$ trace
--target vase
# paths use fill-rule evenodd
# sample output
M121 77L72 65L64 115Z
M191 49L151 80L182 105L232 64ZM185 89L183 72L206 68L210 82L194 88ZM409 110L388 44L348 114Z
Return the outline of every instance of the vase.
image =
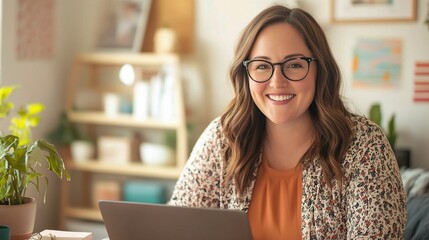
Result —
M154 49L156 53L171 53L175 51L176 43L176 34L174 30L169 28L159 28L158 30L157 28L154 38Z
M33 232L35 221L37 206L35 198L29 197L25 197L24 204L18 205L0 205L0 225L10 226L9 227L11 231L11 240L26 240L30 238Z

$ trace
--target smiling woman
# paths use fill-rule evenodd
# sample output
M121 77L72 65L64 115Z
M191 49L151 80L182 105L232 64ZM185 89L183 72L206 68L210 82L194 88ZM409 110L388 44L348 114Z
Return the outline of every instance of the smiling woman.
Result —
M234 90L235 96L221 116L213 120L198 140L179 180L169 203L173 205L235 209L247 212L253 239L344 239L373 238L402 239L406 220L404 191L394 154L381 128L364 117L354 114L346 108L340 95L341 79L339 68L332 54L323 30L313 17L303 10L276 5L263 10L246 26L239 39L229 74Z

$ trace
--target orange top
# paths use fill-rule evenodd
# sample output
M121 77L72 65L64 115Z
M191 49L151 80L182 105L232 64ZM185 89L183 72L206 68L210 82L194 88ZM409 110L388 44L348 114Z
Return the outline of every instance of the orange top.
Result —
M272 168L268 165L267 161L263 159L259 168L248 213L248 217L253 237L253 239L301 239L301 208L302 186L302 169L299 164L296 168L285 170L279 170Z

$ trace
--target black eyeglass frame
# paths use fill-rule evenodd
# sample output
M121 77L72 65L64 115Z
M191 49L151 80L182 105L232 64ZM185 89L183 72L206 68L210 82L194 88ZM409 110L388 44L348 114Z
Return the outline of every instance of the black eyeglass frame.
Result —
M274 73L275 69L274 66L276 65L280 65L281 67L281 72L284 77L291 81L300 81L304 79L307 76L310 69L310 64L312 61L316 61L319 59L312 57L296 57L292 58L289 58L282 62L272 63L266 60L262 59L260 59L246 60L242 62L245 67L247 73L250 78L251 79L255 82L259 83L263 83L269 81L272 77ZM306 61L308 65L307 72L301 79L294 80L286 76L283 69L285 63L297 59L301 59ZM256 61L262 61L272 66L272 72L270 76L267 80L262 81L258 81L252 78L252 77L249 73L248 66L251 62L255 62Z

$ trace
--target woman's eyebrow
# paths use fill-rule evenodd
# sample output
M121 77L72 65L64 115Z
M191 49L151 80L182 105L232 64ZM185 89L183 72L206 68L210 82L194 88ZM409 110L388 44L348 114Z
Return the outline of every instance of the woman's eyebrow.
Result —
M294 54L290 54L285 56L283 59L284 60L295 57L300 57L305 56L304 54L300 53L296 53ZM266 56L256 56L250 59L256 59L271 60L271 58Z

